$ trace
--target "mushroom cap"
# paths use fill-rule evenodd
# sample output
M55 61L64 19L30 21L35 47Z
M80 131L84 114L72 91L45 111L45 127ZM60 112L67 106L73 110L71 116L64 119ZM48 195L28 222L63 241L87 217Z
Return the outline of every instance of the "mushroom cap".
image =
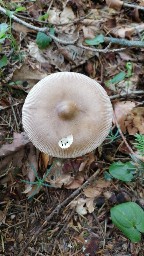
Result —
M50 75L39 81L31 90L26 98L22 111L22 121L24 129L32 143L41 151L55 157L64 158L74 158L85 154L92 151L102 143L108 134L111 127L113 112L110 100L106 92L101 85L94 80L82 74L71 72L58 72Z

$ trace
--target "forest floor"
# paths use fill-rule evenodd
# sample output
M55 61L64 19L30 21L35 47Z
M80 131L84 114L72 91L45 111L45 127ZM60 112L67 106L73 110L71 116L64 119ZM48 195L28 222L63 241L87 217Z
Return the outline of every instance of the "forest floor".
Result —
M144 131L144 20L144 0L135 1L105 0L96 1L92 0L58 0L4 1L0 0L0 75L1 79L0 86L0 190L0 255L10 256L14 255L23 256L54 256L58 255L63 256L144 256L144 236L141 234L141 241L134 243L121 231L113 224L110 213L111 208L126 202L134 202L144 209L144 195L143 176L139 169L139 165L143 166L144 158L135 145L136 141L136 134L143 135ZM112 129L109 135L100 147L90 154L80 158L63 160L59 159L54 159L36 150L25 134L22 125L21 116L23 103L29 91L38 81L50 74L63 71L76 72L84 74L100 83L107 92L111 100L115 114ZM113 166L114 173L119 167L119 163L124 170L122 177L110 175L110 171ZM129 163L134 163L135 172L131 179L126 167ZM46 179L42 180L44 174L46 174ZM54 187L47 186L51 183Z

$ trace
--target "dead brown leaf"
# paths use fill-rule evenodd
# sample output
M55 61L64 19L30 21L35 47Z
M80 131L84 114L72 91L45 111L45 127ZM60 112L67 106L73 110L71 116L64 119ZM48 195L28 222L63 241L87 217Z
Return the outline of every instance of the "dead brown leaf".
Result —
M117 0L106 0L106 3L108 6L109 7L119 11L119 9L120 11L123 5L123 1Z
M130 101L120 101L122 102L118 102L114 103L114 109L115 113L118 123L119 124L121 129L124 133L126 132L125 121L127 116L135 106L136 104L134 102Z
M32 32L33 30L19 23L15 22L13 22L12 26L13 30L14 30L19 33L23 33L23 36L27 35L28 32Z
M127 129L129 134L132 135L136 134L138 131L140 134L144 134L144 107L139 107L132 109L132 110L127 116L127 117L125 121L125 125Z
M69 189L74 189L78 188L83 184L84 180L84 176L81 174L79 174L75 176L73 180L69 185L65 185L66 188Z
M87 213L87 209L85 205L86 203L86 199L82 198L78 198L78 199L71 202L70 204L71 208L75 208L77 213L80 215L86 215Z
M13 138L13 142L11 144L7 144L9 143L3 145L0 149L0 157L8 156L9 155L14 153L19 150L23 147L30 142L28 138L25 133L26 132L21 132L23 133L14 133Z
M110 181L100 180L99 180L96 185L89 186L83 190L84 193L86 197L91 198L93 198L97 197L102 193L103 189L109 187L111 185Z
M18 88L23 90L27 92L40 80L46 77L48 74L45 72L40 71L40 68L36 67L36 66L32 68L28 63L24 64L23 64L21 68L15 70L12 79L12 81L19 81L22 83L18 85L17 84L12 87L17 88ZM24 83L26 82L29 84L25 87L24 88L22 84Z

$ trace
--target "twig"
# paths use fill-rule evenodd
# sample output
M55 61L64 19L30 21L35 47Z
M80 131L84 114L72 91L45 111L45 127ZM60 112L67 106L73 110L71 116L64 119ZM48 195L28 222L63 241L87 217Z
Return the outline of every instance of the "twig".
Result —
M70 25L68 26L73 25L74 25L74 24L82 22L84 19L91 15L92 12L88 13L88 14L84 16L79 18L80 19L76 19L70 22L62 23L52 23L47 21L43 21L28 17L18 14L15 15L18 17L23 18L31 21L34 22L34 21L40 23L49 25L50 23L50 25L58 27L63 26Z
M116 44L121 45L127 47L131 47L144 48L144 41L134 41L125 39L121 39L110 37L104 37L104 41L108 43Z
M137 5L127 3L123 3L123 7L133 8L143 10L144 12L144 7Z
M121 93L114 95L108 97L111 99L111 100L122 97L129 96L139 95L144 94L144 90L139 90L141 91L133 91L129 92Z
M76 39L72 41L65 41L61 39L60 39L53 35L49 33L49 28L47 27L40 28L36 26L30 24L18 18L14 15L12 15L11 18L17 22L31 29L39 32L43 32L45 33L55 41L57 41L59 43L66 45L71 44L73 44L78 40ZM1 12L7 15L6 10L6 9L0 6L0 12Z
M83 185L76 190L67 198L52 211L50 215L48 215L43 223L33 235L27 242L20 252L19 255L19 256L23 256L25 251L30 243L38 236L43 229L53 217L54 215L59 213L62 208L62 207L66 206L69 202L69 201L74 199L81 191L84 188L91 182L93 181L95 177L99 174L99 170L97 170Z
M125 50L126 48L113 49L109 49L109 47L107 47L104 49L98 49L90 47L84 46L80 44L77 44L77 46L83 49L95 52L103 53L112 52L119 52Z

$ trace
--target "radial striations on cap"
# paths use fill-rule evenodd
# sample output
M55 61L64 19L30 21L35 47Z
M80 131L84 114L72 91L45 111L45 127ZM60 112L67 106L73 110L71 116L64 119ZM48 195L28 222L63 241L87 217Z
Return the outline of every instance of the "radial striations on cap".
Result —
M26 98L22 111L22 121L24 129L32 143L41 151L55 157L66 158L74 158L90 152L99 146L104 140L108 134L111 127L113 111L112 110L112 106L109 98L106 92L98 82L82 74L71 72L59 72L48 76L37 83L31 90ZM70 146L64 148L60 147L60 141L66 138L72 138Z

